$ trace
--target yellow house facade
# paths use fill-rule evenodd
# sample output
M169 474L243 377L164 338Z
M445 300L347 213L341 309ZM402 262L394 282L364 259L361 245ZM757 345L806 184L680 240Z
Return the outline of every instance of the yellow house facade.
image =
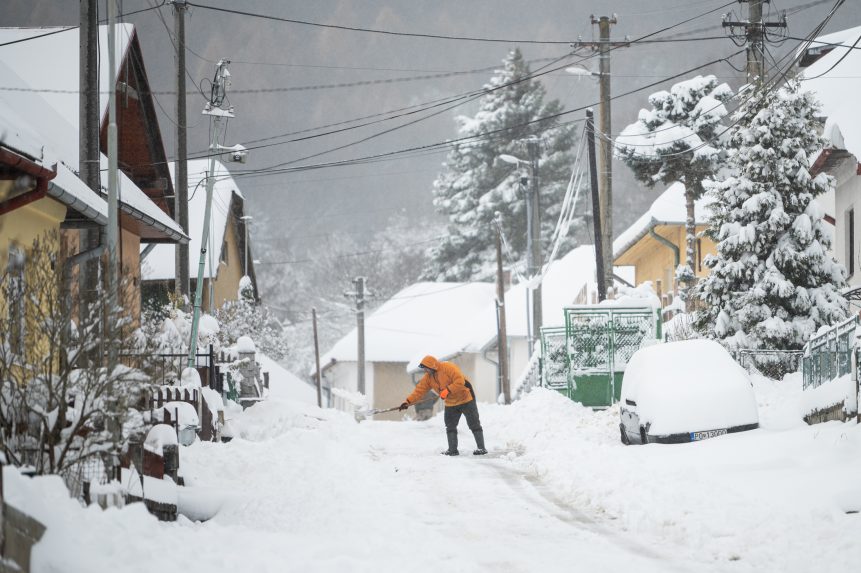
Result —
M675 269L686 260L686 210L683 183L674 183L653 202L648 211L614 241L614 261L616 266L630 266L634 268L636 285L650 280L655 285L661 282L663 292L672 291L675 283ZM716 254L716 244L703 233L708 227L708 213L706 200L697 200L695 207L696 239L694 257L691 265L697 277L705 277L709 271L702 263L709 254Z

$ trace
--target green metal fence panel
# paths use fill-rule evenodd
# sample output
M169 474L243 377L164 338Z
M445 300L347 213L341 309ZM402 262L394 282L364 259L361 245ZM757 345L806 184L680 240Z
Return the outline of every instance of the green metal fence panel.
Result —
M851 373L856 331L859 321L857 316L853 316L828 330L814 337L805 345L802 363L803 373L803 389L813 388L838 377Z
M569 377L569 357L566 345L566 327L542 327L541 332L541 385L559 391L569 398L571 391Z
M566 325L566 346L569 357L569 383L572 399L590 407L607 407L620 399L623 373L630 358L647 338L660 338L659 312L650 308L622 308L583 306L565 309Z

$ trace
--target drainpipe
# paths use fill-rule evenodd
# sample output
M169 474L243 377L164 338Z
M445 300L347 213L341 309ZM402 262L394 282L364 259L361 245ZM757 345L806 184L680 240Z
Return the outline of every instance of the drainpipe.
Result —
M653 227L649 229L649 234L659 242L665 246L673 251L674 257L674 271L679 266L680 262L680 251L679 247L664 237L658 234Z

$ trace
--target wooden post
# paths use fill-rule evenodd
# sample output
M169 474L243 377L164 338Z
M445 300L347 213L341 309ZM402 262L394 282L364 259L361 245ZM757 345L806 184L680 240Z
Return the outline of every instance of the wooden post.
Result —
M662 282L661 278L656 280L656 285L657 295L658 299L663 301L663 293Z
M317 317L316 308L312 308L312 314L313 332L316 367L316 381L317 399L318 407L322 408L321 379L321 373L320 360L317 325Z
M269 383L270 373L268 372L264 372L263 375L263 382L264 388L268 390L269 388Z

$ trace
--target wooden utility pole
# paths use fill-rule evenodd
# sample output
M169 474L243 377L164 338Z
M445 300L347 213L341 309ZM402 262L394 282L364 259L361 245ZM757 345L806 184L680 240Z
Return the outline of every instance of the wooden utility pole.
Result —
M599 40L590 42L575 42L574 47L589 47L599 53L599 85L600 95L599 118L601 136L599 160L600 184L601 227L603 267L603 280L605 288L613 287L613 258L612 245L613 239L612 222L613 218L612 207L612 164L613 152L611 122L611 79L610 52L615 49L630 46L628 41L616 42L610 41L610 27L618 22L616 17L602 16L598 18L591 16L591 23L599 27Z
M177 98L176 102L177 128L175 175L174 187L175 219L185 233L189 233L188 200L187 144L186 76L185 31L185 13L187 9L186 0L173 0L175 20L176 54L176 86ZM175 293L183 298L188 299L190 291L189 264L189 245L180 243L175 247Z
M321 378L320 356L319 349L317 323L317 315L316 308L312 308L313 333L316 367L316 381L317 399L318 407L322 407Z
M507 334L505 300L505 289L502 258L501 229L497 217L495 237L497 265L497 293L496 302L498 329L498 362L500 385L504 398L505 404L511 404L511 396L508 361Z
M765 82L767 76L765 64L765 52L766 30L770 28L779 28L784 30L787 26L785 12L779 21L771 22L763 22L762 7L763 3L770 3L771 0L739 0L740 3L748 3L748 20L733 20L730 15L725 15L721 26L729 29L730 36L739 39L743 39L747 45L747 82L760 88Z
M79 90L79 176L93 192L100 195L100 120L99 99L98 0L80 0L79 61L80 65ZM92 258L82 268L79 284L81 299L85 305L95 301L95 293L98 287L99 265L99 258ZM80 252L98 248L102 240L102 228L98 226L91 226L80 231Z
M592 214L596 264L596 279L599 302L606 299L607 287L604 277L603 241L601 220L602 216L596 164L595 139L594 134L595 130L593 110L589 108L586 112L586 126L588 155L589 159L592 204L593 216Z

